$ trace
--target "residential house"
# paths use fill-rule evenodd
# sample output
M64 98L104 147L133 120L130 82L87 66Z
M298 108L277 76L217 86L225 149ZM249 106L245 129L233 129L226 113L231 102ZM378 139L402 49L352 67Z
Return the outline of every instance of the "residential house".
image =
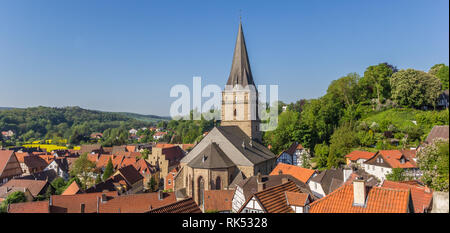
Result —
M410 191L413 204L414 208L414 213L426 213L430 212L432 207L433 193L431 189L422 185L417 184L412 184L409 182L397 182L385 180L382 185L382 187L394 189L406 190Z
M139 159L134 163L132 164L139 173L144 177L143 181L144 185L144 189L148 189L150 188L149 184L152 178L157 182L158 182L160 175L159 176L159 171L156 166L153 166L145 160L143 159Z
M164 180L164 190L174 190L174 181L175 177L177 174L180 168L179 166L175 167L167 174L167 175Z
M15 192L23 192L27 201L33 201L34 198L30 191L25 187L14 187L0 186L0 203L4 201L8 196Z
M129 134L134 135L139 131L133 128L129 130Z
M99 206L99 200L102 198L108 200L118 196L116 190L111 192L105 192L89 193L70 195L52 195L49 199L50 213L97 213Z
M351 185L344 185L340 187L321 199L310 204L309 213L414 213L414 208L411 196L411 192L407 190L395 189L380 187L367 187L364 180L355 179Z
M36 201L34 202L28 202L16 203L8 205L7 209L7 213L50 213L49 201Z
M288 149L281 152L277 157L277 164L280 163L288 164L293 165L298 165L297 156L295 153L296 149L299 144L295 142L288 148Z
M12 150L0 150L0 185L7 182L8 181L13 178L16 177L20 176L22 174L22 170L20 164Z
M157 167L160 171L160 175L159 179L163 179L167 176L168 172L179 165L181 160L185 156L185 152L178 146L172 145L170 147L166 146L157 146L152 149L152 154L148 157L147 161L152 165Z
M227 213L231 213L232 209L232 202L235 190L205 190L204 197L204 205L200 207L203 208L203 212L212 212Z
M276 175L259 175L246 178L236 184L232 187L235 191L232 202L232 211L237 213L247 200L252 197L254 193L260 192L272 187L282 184L283 180L293 181L296 185L301 191L303 193L309 194L311 199L314 200L316 199L310 189L308 185L290 175L286 174Z
M270 175L274 175L287 174L292 176L302 182L306 184L308 184L310 179L316 175L316 171L311 169L308 169L293 165L291 165L283 163L278 163L277 165L270 174Z
M162 138L168 134L167 132L163 132L159 131L161 132L157 132L153 135L153 139L158 140L162 139Z
M371 152L355 150L349 154L345 156L347 165L354 164L361 166L363 166L363 163L375 155L375 153Z
M81 193L81 189L77 183L78 182L74 181L65 189L63 193L60 194L63 195L73 195Z
M298 186L292 181L288 181L288 178L283 178L281 184L263 190L255 193L247 200L239 210L238 213L308 213L308 205L311 200L308 193L302 193Z
M449 140L449 126L447 125L437 125L433 127L425 140L426 145L427 144L429 144L433 143L433 141L439 138Z
M90 137L92 139L101 139L103 136L103 134L99 132L95 132L91 134Z
M343 169L329 169L323 171L319 174L311 178L309 184L310 189L317 198L321 198L327 195L335 190L340 187L343 183L345 179L344 173Z
M13 135L14 137L14 132L11 130L7 130L9 131L2 131L1 133L3 137L3 138L8 139L12 137Z
M36 180L15 179L11 179L6 183L1 186L0 186L3 190L4 191L6 190L9 195L9 190L15 190L13 189L22 190L28 190L31 195L31 201L39 195L44 195L49 185L48 181ZM0 194L0 196L5 196L5 193L2 194L4 195Z
M165 193L161 191L152 193L136 194L124 195L115 197L109 200L105 199L106 200L100 199L99 204L99 208L98 213L144 213L149 211L153 209L159 208L176 202L175 194L171 193Z
M91 153L98 154L103 154L104 152L103 147L99 144L88 144L86 145L82 145L80 146L80 150L78 151L79 155L83 154L84 153L93 154Z
M384 181L387 174L392 173L392 169L396 168L400 168L404 169L407 175L411 177L416 178L420 177L422 173L417 167L416 163L409 155L405 155L405 151L395 150L380 150L370 159L363 163L363 166L366 172L377 177L379 180Z
M101 192L105 190L112 191L116 191L120 194L133 194L142 192L144 189L144 182L143 184L144 177L136 169L133 165L130 165L125 167L120 168L108 179L85 190L86 193L92 193Z
M39 172L28 175L21 176L19 177L15 177L15 179L20 179L37 180L42 180L46 181L50 183L56 178L58 177L58 176L54 170L46 170Z
M40 156L37 156L33 155L31 156L26 156L24 157L25 171L25 175L31 174L43 171L48 165L47 161Z
M192 198L186 198L188 199L181 200L174 203L170 204L157 208L151 210L146 213L202 213L201 209L199 207L196 203Z
M448 90L444 90L439 96L437 100L436 108L437 107L439 109L445 109L449 107L449 90L447 89Z
M52 161L44 170L54 170L58 176L66 180L69 178L69 166L68 161L67 159L63 157L64 158L57 158Z
M17 159L21 167L22 171L23 174L25 175L30 174L29 170L24 161L24 157L29 156L30 156L30 153L26 152L18 151L19 152L14 152Z

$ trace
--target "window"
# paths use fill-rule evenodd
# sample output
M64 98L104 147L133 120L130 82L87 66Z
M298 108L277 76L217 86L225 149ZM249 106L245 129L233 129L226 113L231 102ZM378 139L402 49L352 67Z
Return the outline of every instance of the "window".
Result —
M171 179L168 179L168 185L171 185Z

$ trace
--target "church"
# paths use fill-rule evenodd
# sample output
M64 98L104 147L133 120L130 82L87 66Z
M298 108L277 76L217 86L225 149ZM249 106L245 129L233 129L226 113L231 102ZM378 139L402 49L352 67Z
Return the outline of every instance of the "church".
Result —
M258 116L258 95L251 71L242 26L240 22L234 53L230 75L222 93L221 126L212 129L180 162L181 169L174 179L174 190L179 198L190 196L201 206L204 199L204 190L222 190L231 189L234 184L259 173L263 174L269 174L275 166L276 156L269 149L262 145L262 134L260 130L260 120Z

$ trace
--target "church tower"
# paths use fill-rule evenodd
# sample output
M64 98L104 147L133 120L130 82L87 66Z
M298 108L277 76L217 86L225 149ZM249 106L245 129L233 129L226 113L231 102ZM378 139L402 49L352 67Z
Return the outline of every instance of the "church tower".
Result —
M222 103L221 126L237 126L251 138L256 141L262 142L262 136L260 130L260 121L258 115L258 95L256 87L253 80L242 27L242 23L240 23L235 47L231 70L225 89L222 93Z

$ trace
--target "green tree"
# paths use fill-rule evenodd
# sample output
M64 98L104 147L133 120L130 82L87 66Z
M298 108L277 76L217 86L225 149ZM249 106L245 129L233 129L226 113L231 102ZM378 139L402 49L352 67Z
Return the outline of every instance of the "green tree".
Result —
M111 158L108 161L108 162L103 173L102 180L103 178L103 181L107 180L112 174L113 176L114 171L113 164Z
M430 74L420 71L412 69L408 69L406 70L402 70L392 75L391 81L392 93L392 98L399 104L403 106L418 108L425 106L435 106L436 101L440 93L441 87L440 80L436 77Z
M425 184L434 190L448 192L449 190L449 141L442 139L437 139L431 144L426 146L421 150L417 154L419 169L423 171L423 175L421 179Z
M359 94L358 84L360 77L357 73L351 73L346 76L340 78L336 80L332 81L328 88L327 93L328 94L330 94L338 99L344 103L347 107L355 104L357 101Z
M316 163L316 167L320 170L325 169L327 165L327 163L329 152L329 146L324 142L321 144L316 144L314 148L314 154L315 156L312 161Z
M446 90L449 89L449 66L448 66L444 64L436 64L430 69L428 73L438 77L442 84L442 90Z
M389 98L391 89L390 78L397 70L395 67L386 63L380 63L380 64L368 67L364 73L364 77L361 80L360 84L363 90L365 90L368 94L362 96L368 98L376 98L378 103L382 103L383 100Z
M59 176L52 181L50 185L55 189L54 194L59 195L63 193L66 188L67 184L65 180Z
M301 137L299 122L300 114L297 112L287 110L279 115L277 128L275 130L266 132L263 137L264 137L264 141L272 146L272 150L274 153L278 153L285 149L287 149L292 143L296 141L300 141Z
M406 177L404 173L404 169L402 168L393 168L391 173L390 173L386 175L386 179L390 181L402 181L406 180Z
M337 168L340 164L345 162L344 156L351 152L352 148L358 145L358 139L355 132L353 130L351 125L345 124L336 129L331 137L330 142L330 151L327 162L327 168L333 168L331 167Z
M71 176L79 178L81 183L82 189L86 189L87 185L90 181L95 167L95 163L94 163L88 159L87 154L88 153L84 153L76 160L75 160L74 164L70 172Z
M0 212L6 212L7 210L7 206L10 204L15 203L26 202L27 200L24 192L19 191L15 191L6 197L6 199L1 203L0 208Z
M148 183L149 188L150 192L152 192L156 191L157 187L157 183L154 177L152 176L149 182Z

